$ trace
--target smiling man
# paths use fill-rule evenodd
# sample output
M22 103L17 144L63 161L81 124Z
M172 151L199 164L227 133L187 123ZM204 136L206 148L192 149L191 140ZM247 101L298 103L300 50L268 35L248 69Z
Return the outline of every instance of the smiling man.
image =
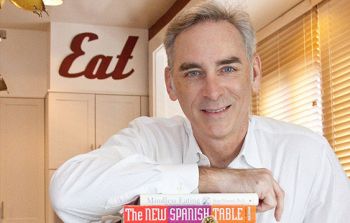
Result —
M260 79L260 62L258 57L254 55L251 63L247 55L244 41L238 30L230 23L226 21L206 21L195 25L178 35L173 45L174 52L169 52L172 66L166 69L166 80L168 92L172 100L178 100L184 113L191 123L194 136L204 154L208 155L211 165L224 168L237 156L241 149L248 127L250 102L252 89L257 92Z
M255 35L247 14L241 11L224 7L216 3L205 3L180 14L170 25L166 33L165 44L169 64L165 72L167 92L172 100L178 100L187 118L176 117L168 119L142 117L135 120L128 127L112 137L98 150L72 158L58 169L51 182L50 192L54 209L64 222L82 222L101 221L103 216L116 214L126 204L135 201L140 194L149 193L242 192L257 192L259 200L257 223L272 223L278 221L286 223L346 223L350 217L350 185L331 148L324 138L304 128L270 119L249 115L251 94L258 92L261 75L261 66L259 57L255 52Z

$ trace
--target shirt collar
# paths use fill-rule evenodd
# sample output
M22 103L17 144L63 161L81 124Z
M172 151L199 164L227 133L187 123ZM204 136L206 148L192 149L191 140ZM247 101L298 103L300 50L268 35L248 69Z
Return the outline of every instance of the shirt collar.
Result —
M192 127L188 119L185 118L184 126L186 133L188 137L188 144L187 148L183 153L183 163L185 164L194 163L198 163L200 159L200 155L203 154L193 134Z
M240 157L240 155L245 159L248 164L249 165L254 168L261 168L263 167L261 159L259 155L259 151L256 140L254 132L254 128L255 120L254 118L250 118L249 121L248 130L240 153L237 157Z
M259 154L259 152L254 132L254 127L255 121L253 117L249 119L248 129L242 148L238 156L231 163L235 162L235 160L243 156L248 165L254 168L263 168L262 163ZM203 154L193 134L191 125L189 121L185 118L184 127L188 136L188 145L187 150L184 151L183 156L183 164L190 163L198 163L200 159L201 154Z

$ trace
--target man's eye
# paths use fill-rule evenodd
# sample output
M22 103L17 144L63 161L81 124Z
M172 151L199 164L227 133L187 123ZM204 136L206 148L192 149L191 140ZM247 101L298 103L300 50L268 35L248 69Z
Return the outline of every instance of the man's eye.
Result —
M226 66L221 69L223 73L231 73L237 70L233 67L231 66Z
M188 71L185 75L186 77L193 78L199 77L201 74L201 72L199 71Z

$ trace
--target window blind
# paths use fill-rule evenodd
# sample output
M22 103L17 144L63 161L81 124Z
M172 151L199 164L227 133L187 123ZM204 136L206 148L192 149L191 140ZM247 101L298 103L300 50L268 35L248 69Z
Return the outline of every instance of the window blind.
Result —
M322 72L323 108L323 116L324 134L334 149L340 161L343 166L348 177L350 177L350 12L350 0L334 0L322 3L319 7L320 31L320 36Z
M252 113L302 125L315 131L322 134L322 111L321 98L320 63L320 53L318 29L317 12L316 7L310 11L274 33L258 43L257 51L261 58L262 62L262 81L259 95L254 96L252 100Z

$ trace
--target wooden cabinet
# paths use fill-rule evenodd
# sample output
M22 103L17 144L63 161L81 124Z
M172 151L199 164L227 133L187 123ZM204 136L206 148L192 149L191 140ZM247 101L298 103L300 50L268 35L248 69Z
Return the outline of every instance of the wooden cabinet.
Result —
M147 96L141 96L141 116L149 116L149 97Z
M47 115L48 125L47 142L49 162L49 169L53 170L56 169L67 160L75 155L85 153L97 148L103 144L107 139L121 129L126 127L130 121L141 115L141 96L135 96L105 95L83 94L55 93L50 93L48 97L48 111Z
M123 128L127 127L129 122L141 115L148 115L148 97L144 96L105 95L97 94L59 93L52 92L48 94L47 100L46 117L47 121L46 142L46 153L48 160L46 171L46 188L48 189L51 177L56 169L67 160L76 155L88 152L101 146L108 138L116 133ZM62 223L53 212L50 203L47 189L47 196L46 217L48 223Z
M52 208L51 203L49 197L50 196L47 196L46 216L46 223L63 223L63 222L54 212ZM47 180L46 181L47 187L47 191L49 187L48 187L50 180L53 175L55 171L53 170L48 170L47 174L48 174ZM48 194L48 190L47 193Z
M48 112L47 117L48 125L48 157L49 169L55 169L68 159L78 154L85 153L95 148L95 96L90 94L79 94L57 93L50 93L48 99Z
M134 119L141 115L141 105L139 96L127 96L105 95L96 95L96 143L97 149L110 137L116 133L120 130L128 126L129 122Z
M45 223L45 197L44 166L44 99L1 98L0 99L0 199L1 223Z

